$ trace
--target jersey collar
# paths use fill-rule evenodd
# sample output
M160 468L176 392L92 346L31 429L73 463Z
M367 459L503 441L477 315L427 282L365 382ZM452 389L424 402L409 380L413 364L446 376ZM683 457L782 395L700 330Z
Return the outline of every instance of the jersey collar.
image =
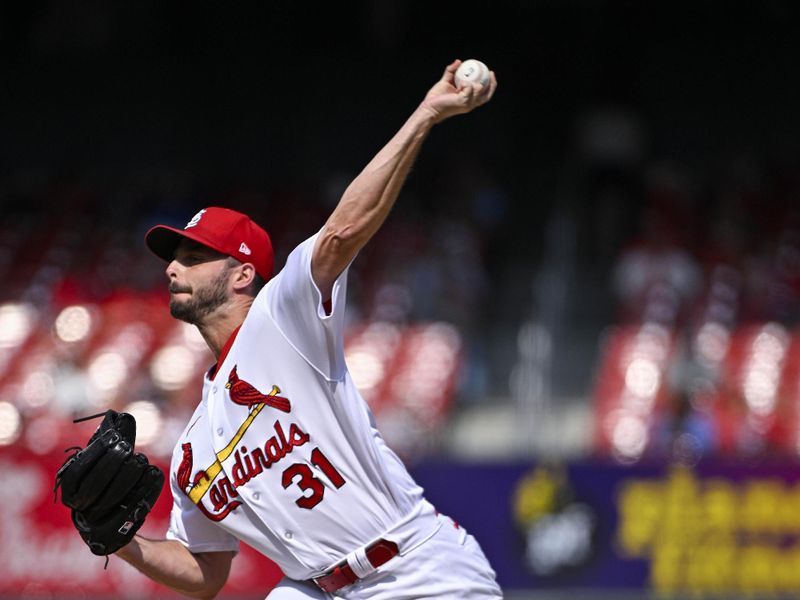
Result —
M218 361L210 368L208 374L209 380L213 381L217 373L218 366L222 364L226 358L232 345L236 338L242 324L236 327L222 348L220 354Z

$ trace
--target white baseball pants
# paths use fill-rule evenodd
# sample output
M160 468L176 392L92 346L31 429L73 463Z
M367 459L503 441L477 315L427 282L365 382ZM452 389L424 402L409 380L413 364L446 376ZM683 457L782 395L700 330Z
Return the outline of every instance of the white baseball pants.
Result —
M397 556L365 578L332 594L323 592L312 583L294 581L284 578L268 596L266 600L332 600L338 598L346 600L419 600L426 599L479 600L502 599L502 593L495 579L495 574L476 540L461 527L457 527L449 517L440 514L443 523L435 535L406 554Z

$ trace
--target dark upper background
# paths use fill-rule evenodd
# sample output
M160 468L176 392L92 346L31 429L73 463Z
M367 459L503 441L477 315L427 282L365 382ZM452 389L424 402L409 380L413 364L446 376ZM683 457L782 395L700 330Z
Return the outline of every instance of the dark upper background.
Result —
M421 162L421 170L455 155L485 162L513 193L514 209L527 216L549 204L545 193L569 152L576 116L588 108L609 103L632 109L644 119L648 136L647 155L706 161L726 152L754 149L793 159L798 145L798 87L794 81L800 45L796 34L800 13L793 2L773 0L744 7L723 3L561 1L470 3L393 1L337 3L269 2L257 9L208 3L189 7L157 2L52 1L3 6L0 20L3 75L1 164L4 172L41 166L70 173L169 164L183 167L209 180L306 181L338 168L356 171L393 132L452 57L480 57L496 71L502 86L492 106L460 122L452 121L435 134Z

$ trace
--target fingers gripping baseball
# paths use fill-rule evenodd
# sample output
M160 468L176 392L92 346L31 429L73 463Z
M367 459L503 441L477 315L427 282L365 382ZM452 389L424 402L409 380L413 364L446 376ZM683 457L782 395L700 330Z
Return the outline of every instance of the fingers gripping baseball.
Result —
M452 116L467 113L490 101L497 89L497 81L494 72L488 70L488 78L484 79L485 83L478 79L458 79L456 75L462 64L461 60L456 60L446 67L441 78L429 91L423 101L422 106L434 115L435 122L439 122ZM466 61L477 63L487 68L477 61Z

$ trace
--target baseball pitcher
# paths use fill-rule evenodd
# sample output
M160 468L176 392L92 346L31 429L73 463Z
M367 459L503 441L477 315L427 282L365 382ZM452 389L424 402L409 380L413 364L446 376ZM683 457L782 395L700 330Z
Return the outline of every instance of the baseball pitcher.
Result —
M164 476L134 450L135 427L126 416L109 411L89 445L71 457L58 473L64 502L72 509L75 526L95 554L114 553L153 579L193 598L213 598L225 584L241 539L276 562L286 576L268 596L270 600L322 598L374 599L419 598L502 598L493 571L475 539L429 503L396 455L386 446L348 372L342 347L348 266L385 220L423 143L435 124L490 101L498 85L493 72L486 84L468 82L457 87L454 77L461 61L454 61L397 133L353 181L321 230L292 250L282 271L273 276L273 253L269 235L246 215L221 207L201 209L182 230L160 225L147 232L146 245L167 263L171 315L197 327L217 360L205 375L202 396L175 447L168 479L174 501L166 540L149 540L135 533L158 495Z

